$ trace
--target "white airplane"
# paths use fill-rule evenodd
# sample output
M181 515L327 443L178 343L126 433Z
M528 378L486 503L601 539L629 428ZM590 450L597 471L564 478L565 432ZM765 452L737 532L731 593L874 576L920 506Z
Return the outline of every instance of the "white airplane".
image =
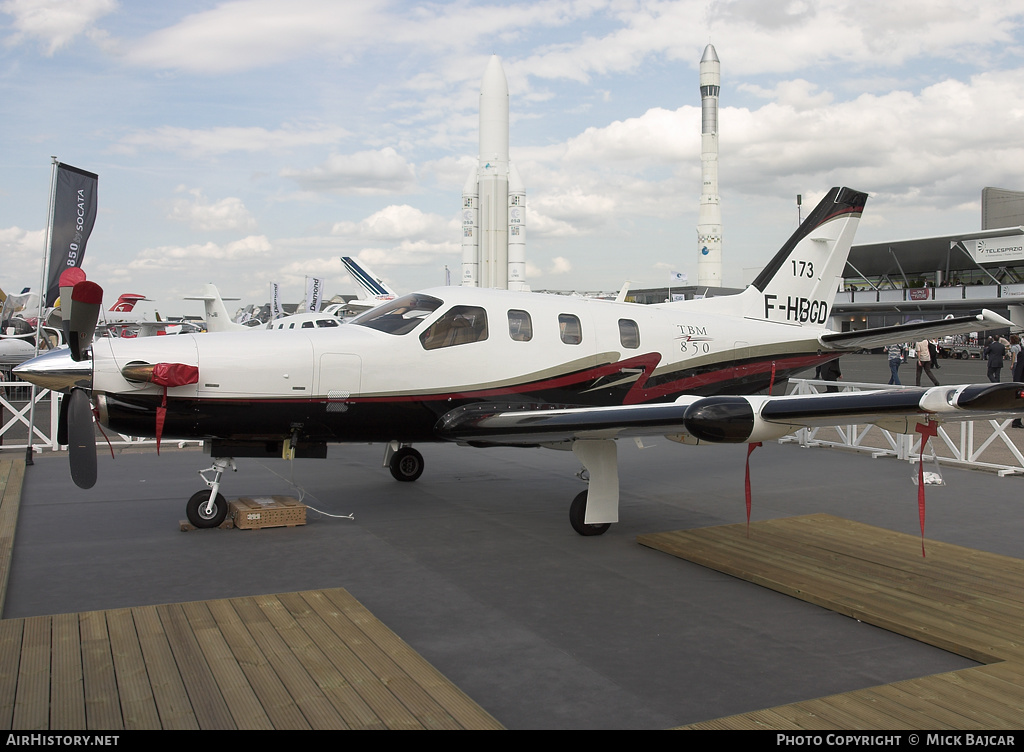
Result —
M340 327L282 334L274 331L95 341L90 359L82 341L71 338L76 361L59 354L34 359L14 371L24 380L71 392L60 422L70 433L71 476L84 488L97 480L93 404L102 424L127 435L203 440L214 459L212 480L187 503L188 518L199 528L221 523L228 507L219 491L222 474L240 456L325 457L329 442L386 442L385 463L398 481L415 481L423 470L423 457L410 445L419 442L453 442L474 447L523 446L571 450L589 473L589 487L570 504L570 523L580 535L599 535L618 519L619 489L616 438L661 435L683 444L748 443L776 439L803 426L872 422L892 431L914 433L916 425L1024 413L1024 385L1009 383L793 396L782 395L785 378L857 349L930 336L1011 326L995 313L852 332L835 333L824 327L867 195L845 188L832 189L746 291L732 296L649 305L464 287L443 287L410 294L374 308Z
M256 326L251 326L235 323L224 304L224 300L238 300L238 298L222 298L217 287L211 283L207 283L203 288L200 294L195 296L186 296L184 300L198 300L204 303L205 320L208 332L249 331L263 328L263 323L255 321Z

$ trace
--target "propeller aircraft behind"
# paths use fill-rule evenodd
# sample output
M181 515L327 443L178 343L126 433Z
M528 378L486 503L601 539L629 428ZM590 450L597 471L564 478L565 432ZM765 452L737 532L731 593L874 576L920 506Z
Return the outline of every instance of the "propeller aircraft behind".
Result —
M423 457L410 445L420 442L452 442L473 447L512 446L570 449L589 472L589 487L570 504L570 523L580 535L602 534L618 519L619 484L616 438L660 435L684 444L749 443L778 438L804 426L873 421L889 430L913 433L917 424L1024 413L1024 385L1007 383L813 395L770 396L788 377L857 349L928 336L1011 326L1009 321L993 313L846 333L831 332L825 325L867 195L847 188L833 188L746 290L737 295L652 305L464 287L442 287L409 294L377 306L337 328L213 333L123 341L95 340L90 358L80 350L77 362L58 352L23 364L15 374L36 384L71 392L60 422L86 445L70 451L73 478L85 488L95 482L95 446L89 442L93 404L102 424L127 435L203 440L214 459L214 478L186 504L189 518L198 528L221 523L228 507L219 490L222 475L236 457L325 457L328 443L385 442L385 463L398 481L415 481L423 471Z

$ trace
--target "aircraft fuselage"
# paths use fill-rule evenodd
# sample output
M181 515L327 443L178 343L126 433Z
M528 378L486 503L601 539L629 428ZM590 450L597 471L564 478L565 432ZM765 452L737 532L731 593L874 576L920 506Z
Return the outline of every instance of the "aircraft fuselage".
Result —
M93 390L103 423L122 434L153 435L155 410L163 400L163 387L126 380L120 369L130 363L174 362L198 366L198 383L167 388L164 438L269 442L296 435L302 442L439 441L435 425L449 411L473 403L504 404L509 408L611 406L673 401L681 395L747 394L766 389L839 353L820 354L815 329L790 323L720 313L727 298L647 306L582 298L446 286L398 299L337 328L218 333L160 338L159 342L100 340L94 344L95 368Z

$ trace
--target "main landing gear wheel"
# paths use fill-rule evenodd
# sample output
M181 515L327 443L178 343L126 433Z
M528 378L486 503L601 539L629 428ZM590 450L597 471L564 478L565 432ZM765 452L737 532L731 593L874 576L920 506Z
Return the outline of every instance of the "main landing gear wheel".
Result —
M228 509L228 505L225 499L220 493L216 494L213 504L209 504L211 491L207 489L196 493L188 500L186 509L189 522L197 528L211 528L218 527L225 519Z
M424 469L424 459L418 451L410 447L402 447L395 452L389 461L389 469L395 479L402 482L413 482L420 477Z
M579 535L586 536L594 536L603 534L610 528L610 523L596 524L587 524L584 522L586 513L588 491L583 491L575 497L570 507L570 511L569 515L571 524L573 528Z

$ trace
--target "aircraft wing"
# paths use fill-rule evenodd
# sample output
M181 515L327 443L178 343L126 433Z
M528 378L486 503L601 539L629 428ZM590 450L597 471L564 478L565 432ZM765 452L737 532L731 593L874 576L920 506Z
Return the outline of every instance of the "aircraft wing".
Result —
M895 343L915 341L925 338L931 339L942 336L982 331L990 329L1011 328L1015 326L1011 321L987 309L983 309L981 314L969 316L875 328L856 331L827 333L819 337L819 342L825 350L851 350L880 347Z
M544 445L580 439L607 439L661 435L688 443L744 443L776 439L803 427L856 423L874 423L894 432L913 433L917 424L927 420L944 422L1011 417L1024 414L1024 383L1003 383L822 394L778 396L685 396L672 403L598 407L535 408L482 403L460 407L444 415L434 428L440 437L473 445Z

